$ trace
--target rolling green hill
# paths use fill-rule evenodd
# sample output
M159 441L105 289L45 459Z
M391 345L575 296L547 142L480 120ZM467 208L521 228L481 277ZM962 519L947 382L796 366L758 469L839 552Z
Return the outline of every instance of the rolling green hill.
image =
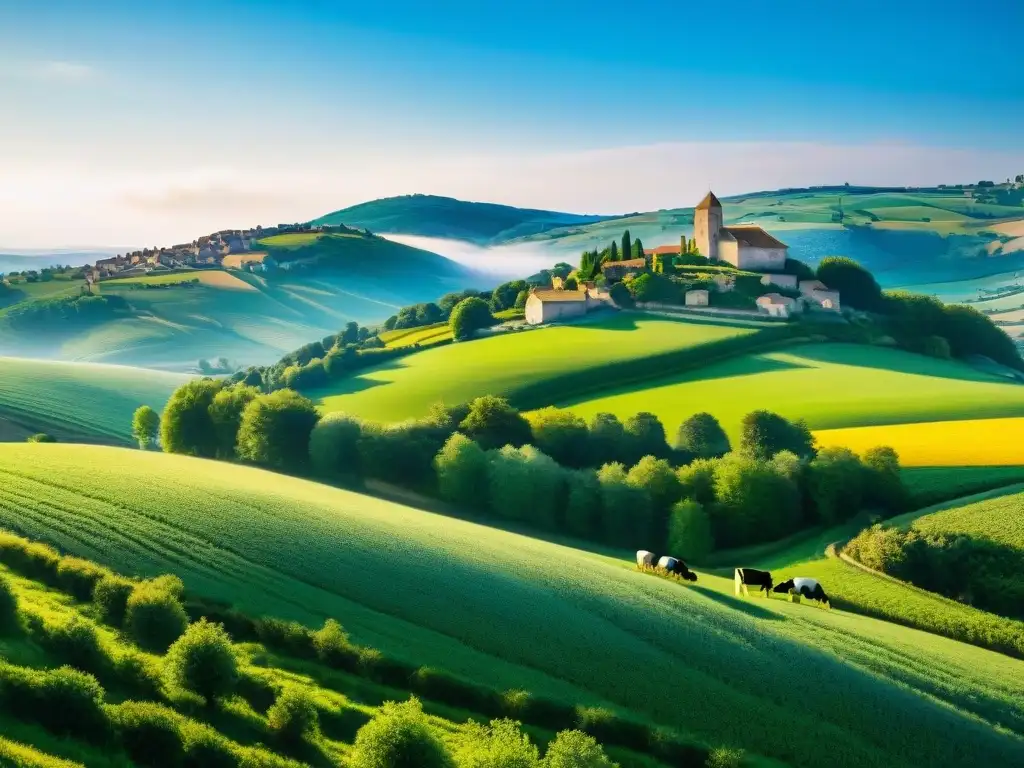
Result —
M594 216L520 208L490 203L468 202L452 198L429 195L408 195L371 201L327 214L311 222L315 225L342 224L365 228L374 232L417 235L462 240L478 244L496 243L564 226L587 224L612 217Z
M0 445L0 522L128 572L150 574L170 570L181 575L189 589L246 610L319 623L326 614L341 619L356 640L499 687L521 687L574 701L603 700L705 739L732 741L795 766L1010 765L1024 753L1024 665L999 654L858 615L785 602L734 599L731 580L703 574L692 588L636 572L629 558L596 555L253 469L181 457L106 448L54 445Z
M603 313L589 317L588 322L513 333L417 352L344 380L327 391L313 393L325 411L346 411L361 417L384 421L396 421L424 415L430 406L441 401L451 404L465 402L484 394L500 394L520 398L526 395L540 406L578 390L606 387L608 365L622 365L725 340L753 335L759 328L753 325L686 322L651 318L635 313Z
M846 344L806 344L780 351L738 357L693 371L583 399L567 399L555 402L588 418L602 410L624 417L645 409L657 414L671 433L686 417L703 410L716 416L734 441L738 438L741 417L754 409L767 409L792 419L804 418L813 429L821 429L1024 415L1024 386L985 373L959 362L938 360L893 349Z
M923 515L919 512L895 518L887 522L893 525L909 526L922 532L966 534L975 537L984 538L1024 552L1024 492L993 494L991 498L981 498L972 503L946 506Z
M141 405L148 405L158 410L162 409L172 391L189 378L184 375L120 366L8 358L0 358L0 440L23 440L28 433L47 432L61 441L78 441L123 444L131 441L131 414Z

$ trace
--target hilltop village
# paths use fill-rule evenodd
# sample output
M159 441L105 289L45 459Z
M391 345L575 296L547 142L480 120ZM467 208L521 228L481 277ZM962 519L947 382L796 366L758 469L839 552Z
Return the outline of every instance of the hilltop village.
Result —
M710 191L694 210L694 239L647 250L630 241L627 231L622 248L584 255L579 269L564 280L554 277L551 286L532 290L525 306L526 322L536 325L583 315L594 309L618 305L632 300L641 309L677 311L713 315L757 315L785 319L806 311L840 314L842 298L800 264L789 259L787 245L756 225L725 226L721 201Z

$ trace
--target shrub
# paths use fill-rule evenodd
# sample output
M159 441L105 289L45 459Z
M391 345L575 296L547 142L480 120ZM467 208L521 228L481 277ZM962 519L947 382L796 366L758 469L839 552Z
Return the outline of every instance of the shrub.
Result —
M309 446L310 459L313 469L318 475L329 478L353 479L359 475L359 455L358 444L362 431L361 422L343 413L330 413L320 420L311 432Z
M57 580L57 570L61 558L58 552L45 544L36 543L10 533L0 532L0 560L21 575L53 585Z
M54 437L46 433L37 433L27 438L27 442L34 443L55 443L58 441Z
M168 591L150 583L136 585L127 601L125 616L126 628L134 640L142 647L148 650L163 652L182 635L188 624L188 617L179 599Z
M532 434L530 424L516 409L512 408L507 399L491 395L487 395L471 401L469 412L459 426L459 430L475 441L485 450L501 448L506 445L518 447L531 442Z
M115 574L108 573L95 584L92 597L99 609L102 619L111 625L119 626L123 623L129 598L136 585L133 581Z
M337 621L333 619L327 619L323 627L313 634L312 642L317 656L321 661L330 666L349 670L353 669L358 659L357 651L349 639L348 635Z
M59 587L68 592L78 600L83 602L91 599L96 585L104 576L111 574L109 570L90 561L73 557L62 557L56 570Z
M479 445L457 431L450 437L434 460L439 492L444 499L469 508L485 506L488 475L488 458Z
M56 655L71 666L88 671L98 671L108 658L101 647L95 626L90 622L75 614L71 619L55 625L45 625L43 643Z
M127 701L112 709L111 720L120 738L120 742L133 762L154 768L175 768L183 763L184 746L177 718L173 711L163 706L147 702Z
M578 730L569 730L559 732L554 740L549 744L542 764L544 768L619 768L605 754L603 749L593 737Z
M291 688L282 691L267 713L269 729L283 742L292 745L299 744L304 738L316 738L319 732L319 720L318 711L308 693L299 689Z
M237 659L230 638L222 625L208 622L205 618L191 625L170 647L164 662L166 671L172 683L201 696L209 702L233 692L238 682L239 676Z
M182 735L184 754L183 764L184 768L236 768L240 763L231 746L224 738L209 728L198 726L193 726L183 729Z
M453 336L458 342L471 338L479 329L493 325L495 321L488 305L484 300L475 297L463 299L452 310L449 321Z
M456 762L462 768L536 768L540 765L538 749L522 731L519 723L510 719L492 720L487 726L471 721L462 726L456 740L457 746L455 753Z
M311 432L320 418L313 402L288 388L255 398L248 404L243 412L237 440L237 454L241 459L272 468L294 473L301 473L309 467L309 444Z
M882 292L873 275L856 261L845 257L829 256L821 260L816 271L816 278L832 289L840 292L844 304L867 311L879 311L882 306Z
M418 699L412 697L405 703L386 702L372 720L358 730L350 759L350 768L454 768L454 762L446 747L429 726Z
M667 549L672 555L687 560L701 561L715 546L708 517L702 506L693 500L683 499L673 506L668 524Z
M27 692L28 696L20 699L24 707L26 703L36 718L49 729L62 734L71 734L101 742L106 732L106 719L102 705L104 690L93 675L65 666L39 675L33 690Z
M217 434L210 416L209 410L214 398L223 387L223 382L208 379L198 379L184 384L172 393L161 417L160 438L164 451L213 458L217 453L218 443Z
M585 732L600 741L617 744L638 751L645 751L648 747L650 739L647 727L641 724L624 719L608 709L597 707L582 707L577 707L577 723L578 729Z
M20 629L20 615L18 609L18 600L8 579L0 575L0 635L8 635L17 633Z
M411 679L412 688L429 699L469 710L486 714L500 711L501 704L490 690L429 667L421 667L415 671Z
M156 699L161 697L162 683L161 670L158 661L151 661L149 657L130 649L125 651L115 660L114 671L120 684L138 698L149 699Z
M179 600L183 600L184 596L184 583L177 575L171 574L164 574L148 580L147 584L153 587L167 592Z
M730 451L731 447L728 437L715 417L707 413L699 413L690 417L680 425L676 440L676 448L698 458L703 458L707 459L721 457Z
M736 749L725 747L720 747L711 750L705 764L707 768L739 768L743 764L744 752L742 749Z

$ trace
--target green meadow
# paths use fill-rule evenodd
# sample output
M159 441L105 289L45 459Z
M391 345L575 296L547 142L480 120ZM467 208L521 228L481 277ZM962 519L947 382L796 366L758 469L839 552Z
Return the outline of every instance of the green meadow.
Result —
M717 417L734 440L738 437L741 418L754 409L768 409L791 419L804 418L813 429L1024 415L1024 388L955 361L943 361L888 348L841 344L817 343L791 347L786 350L738 357L693 371L650 382L641 387L623 388L586 399L556 402L588 418L602 411L625 417L642 410L656 413L670 431L695 412L708 411Z
M189 590L251 613L271 614L319 625L325 616L338 617L355 639L401 658L414 652L418 660L500 688L519 687L573 702L602 702L712 743L731 742L795 766L1011 765L1024 750L1024 666L1008 656L841 610L828 611L782 600L736 599L731 578L703 573L692 587L636 572L630 552L618 556L595 554L247 467L123 449L61 445L2 445L0 449L0 523L131 574L176 572Z
M577 384L601 388L603 369L610 364L626 363L755 333L755 329L732 325L707 324L647 318L634 312L594 315L589 322L500 334L492 337L422 351L378 367L347 380L328 391L313 393L325 412L346 411L364 418L392 422L424 415L431 405L442 401L453 405L486 394L516 395L526 389L552 382L546 392L554 400L565 392L557 379L568 374L577 377Z
M132 413L141 405L148 405L158 410L162 409L172 391L188 379L185 375L120 366L9 358L0 358L0 418L22 425L32 432L47 432L61 440L75 440L122 443L130 442Z
M1016 549L1024 550L1024 492L1012 493L992 493L988 498L980 498L974 502L941 509L925 514L916 513L892 519L890 523L896 525L909 525L918 530L929 533L946 533L965 534L994 541ZM1016 490L1024 490L1019 485Z

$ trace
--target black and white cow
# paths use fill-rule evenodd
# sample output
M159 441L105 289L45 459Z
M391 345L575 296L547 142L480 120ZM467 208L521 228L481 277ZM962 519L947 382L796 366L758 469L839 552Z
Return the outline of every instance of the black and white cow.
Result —
M759 591L764 591L766 597L770 597L770 592L773 586L773 580L770 572L749 568L736 568L734 574L735 594L739 595L742 589L743 594L749 596L748 586L753 585L759 587Z
M663 556L658 561L658 567L667 571L678 575L688 581L697 582L697 575L689 570L685 562L677 558L669 556Z
M824 591L819 582L815 579L807 577L796 577L781 583L774 588L773 592L786 594L792 590L807 599L812 599L829 607L831 607L830 599Z

